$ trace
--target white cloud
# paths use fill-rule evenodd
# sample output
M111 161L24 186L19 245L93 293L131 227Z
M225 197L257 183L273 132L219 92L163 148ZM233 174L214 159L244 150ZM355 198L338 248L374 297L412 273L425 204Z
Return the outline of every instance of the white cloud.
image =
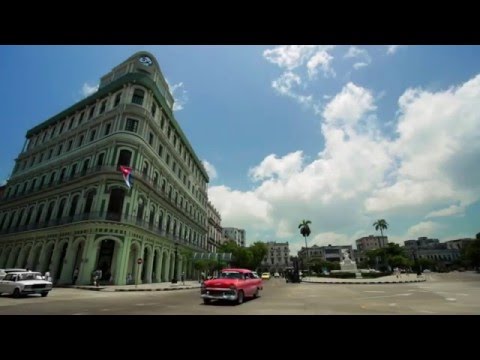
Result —
M354 46L351 46L348 51L344 56L344 58L357 58L361 60L355 63L354 63L353 67L357 70L364 67L368 66L371 62L372 60L367 50L365 49L361 49Z
M392 55L401 47L404 47L400 45L387 45L387 54Z
M349 82L326 106L323 115L327 123L332 124L342 122L353 125L367 112L375 110L374 99L370 91L366 89Z
M183 109L185 104L187 103L188 99L187 91L185 90L183 82L180 82L176 84L170 85L170 83L166 79L170 92L174 99L173 111L179 111Z
M87 83L84 83L82 87L81 94L82 92L83 97L87 97L98 91L99 85L94 85L92 86Z
M219 211L222 217L222 226L227 227L232 226L241 228L256 229L254 230L262 229L264 230L270 228L272 224L270 216L271 206L267 201L261 199L252 191L243 192L235 190L225 186L213 186L208 189L209 198Z
M365 204L369 211L381 211L398 208L407 208L417 206L430 206L429 214L433 209L459 202L461 208L480 200L480 173L477 169L480 156L480 93L480 74L458 87L453 87L447 90L434 93L419 89L407 89L399 99L399 116L397 126L398 138L390 144L390 149L398 161L393 184L381 186Z
M294 174L299 172L301 168L302 164L302 151L296 151L298 152L291 153L281 158L277 158L275 154L268 155L259 165L249 170L250 175L255 181L276 177L283 179L285 179Z
M450 205L452 206L435 211L433 211L426 215L425 218L442 217L443 217L462 214L465 210L465 207L456 205Z
M369 66L368 65L368 63L362 62L358 62L353 65L353 67L357 70L363 67Z
M331 68L331 64L333 57L326 50L319 51L313 56L310 59L307 63L308 74L310 78L314 78L318 72L317 68L319 67L322 69L324 76L328 77L330 75L335 77L335 71Z
M406 235L410 238L416 238L424 236L432 238L437 238L441 235L440 231L445 227L442 224L430 221L424 221L426 222L421 222L409 228Z
M277 79L272 82L272 87L280 94L288 96L293 98L302 104L307 105L311 103L312 99L312 95L300 95L292 89L302 84L302 82L299 76L292 72L285 72Z
M7 184L7 179L4 179L4 180L0 182L0 186L3 186Z
M202 162L208 175L209 175L210 180L213 180L217 178L217 172L214 166L206 160L203 160Z
M214 187L208 191L226 221L223 225L244 227L249 234L260 234L255 240L268 240L289 241L292 251L305 245L298 231L298 223L304 218L312 220L312 233L308 244L353 243L356 238L375 233L371 225L378 218L385 218L392 226L388 233L390 241L401 243L405 240L420 236L443 237L455 234L437 222L427 221L412 224L412 218L431 218L459 214L469 205L480 200L480 171L478 167L480 150L480 75L458 86L435 92L418 89L407 89L398 101L399 110L397 119L393 126L397 136L390 140L383 135L375 121L371 121L367 130L361 126L375 115L377 98L367 89L350 82L326 104L322 113L321 131L324 138L324 147L312 158L299 151L283 154L270 154L249 170L249 177L258 183L248 192L235 191L224 186ZM292 77L292 85L299 85L297 81Z
M316 45L285 45L283 46L279 46L273 49L268 49L263 52L263 55L265 59L283 68L290 70L292 70L305 63L311 56L317 52L317 54L322 51L327 51L333 48L335 46L326 45L328 46Z

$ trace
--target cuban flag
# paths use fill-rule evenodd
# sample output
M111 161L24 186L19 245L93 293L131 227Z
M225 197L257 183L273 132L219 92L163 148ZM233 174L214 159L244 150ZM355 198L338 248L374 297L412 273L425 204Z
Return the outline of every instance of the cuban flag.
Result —
M132 168L124 166L120 166L120 170L122 173L126 184L130 189L133 183Z

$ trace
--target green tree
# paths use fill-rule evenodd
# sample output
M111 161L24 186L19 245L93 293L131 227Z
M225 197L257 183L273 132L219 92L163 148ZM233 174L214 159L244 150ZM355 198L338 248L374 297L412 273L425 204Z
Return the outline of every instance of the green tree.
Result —
M248 247L249 251L253 254L252 255L251 269L257 269L261 264L268 251L268 248L265 243L258 241Z
M480 266L480 238L476 239L466 246L465 251L465 258L468 262L470 264L477 270L479 270Z
M311 234L311 230L309 226L310 223L311 225L311 221L310 220L306 220L304 219L298 226L298 227L300 230L301 235L303 236L305 240L305 244L307 256L307 262L308 260L308 252L307 237Z
M384 219L380 219L373 223L373 227L374 226L376 231L380 230L382 238L383 236L383 230L385 230L388 228L389 224Z

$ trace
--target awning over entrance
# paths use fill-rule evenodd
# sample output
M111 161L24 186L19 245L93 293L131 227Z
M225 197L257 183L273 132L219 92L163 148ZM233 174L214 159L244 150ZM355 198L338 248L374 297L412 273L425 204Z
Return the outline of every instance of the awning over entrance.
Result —
M232 260L232 253L208 253L202 252L200 253L194 253L193 255L193 259L196 260L204 259L205 260L210 260L225 261L227 262Z

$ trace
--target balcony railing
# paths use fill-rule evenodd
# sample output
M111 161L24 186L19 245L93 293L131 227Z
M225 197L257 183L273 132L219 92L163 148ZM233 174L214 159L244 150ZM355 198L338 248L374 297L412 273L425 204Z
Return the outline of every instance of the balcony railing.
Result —
M101 173L109 173L121 175L120 171L118 170L118 166L103 165L88 168L77 172L71 176L67 176L60 180L60 179L50 182L44 184L28 190L19 194L4 196L2 200L6 202L44 191L56 188L60 185L67 185L81 178L83 178L93 174L98 175ZM193 215L186 211L186 207L178 205L167 193L167 192L163 190L159 181L154 181L154 178L145 174L138 169L133 168L133 176L135 180L141 180L156 191L166 202L178 209L182 210L182 214L195 222L198 222ZM201 223L197 223L202 227L207 228Z
M47 221L14 227L6 229L0 230L0 235L42 229L69 224L78 223L86 221L103 221L116 222L136 226L149 231L157 235L170 240L181 245L185 246L197 251L205 251L207 247L202 247L198 245L198 241L191 241L188 239L182 238L171 233L172 232L167 233L165 229L160 229L152 224L148 221L142 220L132 216L122 216L122 214L116 213L86 213L73 216L68 216L57 219L52 219Z

